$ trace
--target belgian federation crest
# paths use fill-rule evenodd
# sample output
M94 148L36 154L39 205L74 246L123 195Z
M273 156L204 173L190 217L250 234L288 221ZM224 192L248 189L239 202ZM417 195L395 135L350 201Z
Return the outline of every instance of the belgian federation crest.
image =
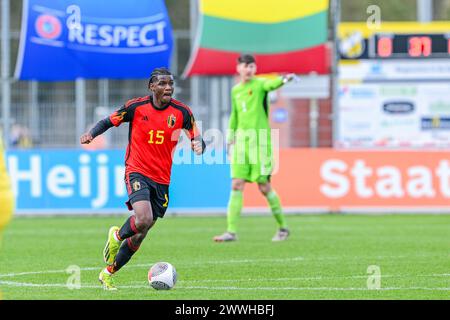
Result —
M168 116L167 120L167 124L169 128L173 128L175 125L176 121L176 117L172 114L169 116Z
M133 184L133 190L136 191L137 191L141 189L141 185L139 181L135 181Z

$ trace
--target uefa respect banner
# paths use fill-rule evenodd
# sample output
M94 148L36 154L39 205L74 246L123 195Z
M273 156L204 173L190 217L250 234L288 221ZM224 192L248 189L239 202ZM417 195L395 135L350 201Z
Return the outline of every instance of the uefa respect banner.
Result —
M23 80L56 81L69 81L78 78L92 79L103 78L119 79L128 78L147 78L154 67L169 67L172 47L172 32L169 17L163 0L144 1L140 0L60 0L56 1L46 0L24 0L23 6L21 38L15 74L16 78Z

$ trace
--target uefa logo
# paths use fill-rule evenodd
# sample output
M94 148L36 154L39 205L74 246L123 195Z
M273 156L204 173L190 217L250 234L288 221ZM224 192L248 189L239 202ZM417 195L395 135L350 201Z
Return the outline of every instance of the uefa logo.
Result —
M57 17L47 14L42 14L36 19L35 28L38 35L42 38L50 40L56 39L60 36L62 31L62 27L61 23Z

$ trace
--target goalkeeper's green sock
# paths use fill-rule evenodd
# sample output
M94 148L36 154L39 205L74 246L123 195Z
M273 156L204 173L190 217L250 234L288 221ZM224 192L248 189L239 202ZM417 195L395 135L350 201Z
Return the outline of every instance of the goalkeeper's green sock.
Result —
M271 209L273 215L280 229L285 229L288 227L287 226L284 215L283 216L282 209L280 199L276 192L272 189L266 196L266 198L268 202Z
M238 221L240 216L243 203L243 198L242 191L231 190L230 197L228 204L227 215L227 231L232 233L236 233L237 231L237 227Z

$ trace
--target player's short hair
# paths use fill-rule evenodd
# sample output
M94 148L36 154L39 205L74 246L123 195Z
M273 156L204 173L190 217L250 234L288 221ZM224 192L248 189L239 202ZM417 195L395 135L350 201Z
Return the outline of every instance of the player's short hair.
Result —
M152 72L150 76L148 85L150 86L150 84L154 82L157 77L161 75L166 75L173 76L171 72L166 68L164 67L160 67L162 68L155 68Z
M248 64L252 63L256 63L256 60L254 56L250 54L241 54L237 60L239 64L242 63Z

